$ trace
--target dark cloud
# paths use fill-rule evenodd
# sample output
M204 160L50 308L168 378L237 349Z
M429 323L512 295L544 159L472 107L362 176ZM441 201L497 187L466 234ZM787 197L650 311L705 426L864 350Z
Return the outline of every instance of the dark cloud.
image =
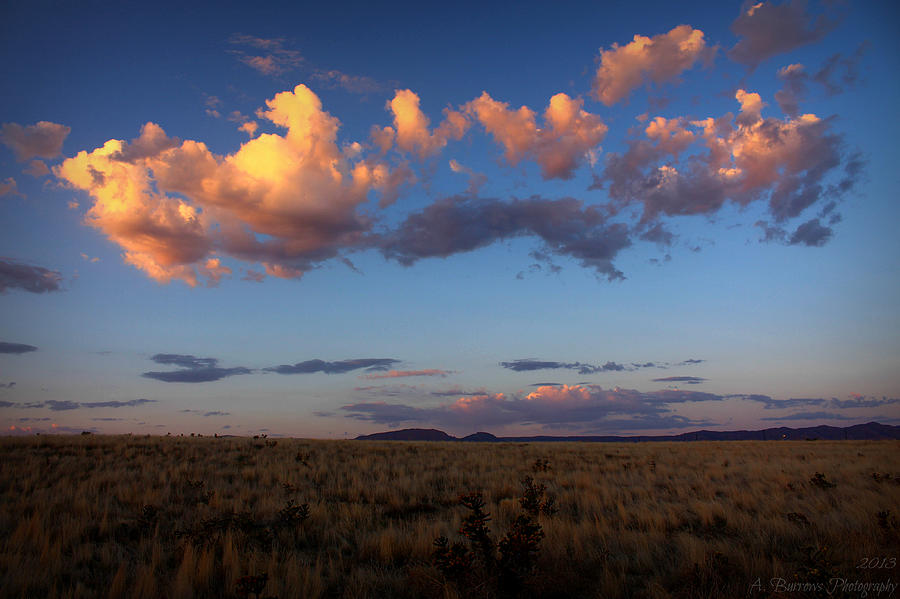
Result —
M763 2L756 4L749 2L743 4L740 16L732 23L731 28L734 34L740 38L738 42L727 54L730 59L753 68L770 57L790 51L798 47L818 41L834 28L835 22L822 15L814 17L806 13L806 2L801 0L778 4Z
M707 379L701 377L687 376L671 376L665 377L652 379L653 382L682 382L688 384L700 384L706 381Z
M390 366L401 361L390 358L363 358L361 359L351 359L329 362L318 359L309 360L291 365L282 365L266 368L262 370L284 374L306 374L320 372L328 374L340 374L363 368L368 372L388 370Z
M884 396L880 398L870 397L856 396L848 400L841 400L833 397L828 406L839 409L858 408L869 408L900 403L900 399L894 398L889 398Z
M229 416L232 414L228 412L218 411L211 411L203 414L204 417L221 416Z
M39 293L59 291L62 278L61 273L41 267L29 265L13 261L8 258L0 258L0 293L4 293L9 289L20 289L33 293Z
M583 207L583 203L572 198L549 200L535 196L522 200L516 199L506 202L495 199L481 199L460 195L436 201L419 213L410 214L395 230L370 237L369 242L387 257L408 266L423 258L444 257L485 247L498 241L527 236L538 237L543 244L545 253L571 257L609 280L623 279L623 274L613 266L613 260L621 250L631 245L626 225L607 223L600 210L593 206Z
M36 351L39 349L34 346L25 344L4 342L0 342L0 353L15 354L21 354Z
M831 228L822 225L818 218L813 218L799 226L791 236L789 242L790 245L796 245L800 244L808 246L819 247L824 246L831 237L833 232Z
M512 361L500 362L500 366L518 372L552 369L561 369L574 370L581 374L586 375L607 372L634 371L641 368L656 367L665 367L655 362L635 363L626 365L610 361L600 365L577 362L570 363L553 361L545 361L533 359L518 359Z
M869 42L864 42L859 45L854 53L846 57L840 54L835 54L829 57L824 64L812 77L813 81L823 86L827 95L835 95L841 93L858 82L859 77L858 66L863 55L869 46Z
M174 383L191 383L210 382L237 375L250 374L254 370L244 367L221 368L217 366L219 360L215 358L198 358L192 355L176 354L156 354L150 358L156 363L177 366L182 369L171 371L156 371L144 372L141 376L165 382Z
M778 76L784 83L783 88L775 93L775 99L783 113L792 117L798 116L800 112L799 103L806 97L808 76L803 65L797 64L792 64L778 70Z
M77 402L66 400L48 400L44 402L42 407L48 408L52 411L66 411L78 409L81 405Z
M758 394L748 394L744 395L732 395L727 397L735 397L763 404L764 409L789 409L797 407L812 406L821 406L825 404L826 400L822 398L792 398L784 400L778 400L766 395Z
M12 402L6 401L0 401L0 408L5 408L12 407L16 406L16 404Z
M66 411L79 409L135 407L149 403L155 403L157 400L141 399L122 401L117 400L97 402L76 402L68 400L49 400L38 402L31 402L16 404L9 402L2 402L5 404L0 407L13 407L31 409L38 409L45 408L54 411Z
M820 420L824 419L841 420L850 420L854 418L846 416L841 414L829 412L820 411L818 412L801 412L783 416L767 417L761 418L761 420L770 421L808 420Z
M707 360L701 359L688 359L679 363L678 365L688 365L699 364L704 362Z
M87 408L111 408L134 407L150 403L156 403L157 400L153 400L141 398L140 399L121 401L116 400L99 402L84 402L80 404L80 407Z

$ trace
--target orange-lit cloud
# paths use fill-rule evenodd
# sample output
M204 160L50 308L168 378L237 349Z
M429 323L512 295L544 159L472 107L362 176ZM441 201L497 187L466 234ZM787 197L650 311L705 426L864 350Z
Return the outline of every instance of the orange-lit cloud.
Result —
M373 373L359 376L362 379L378 379L399 378L424 376L433 377L445 377L454 372L438 369L424 369L422 370L409 370L405 371L391 370L385 373Z
M278 93L257 116L287 130L284 135L262 134L244 143L236 153L224 156L214 155L203 142L169 138L158 125L149 122L130 145L115 139L90 152L82 151L53 170L68 185L86 191L94 200L85 220L124 248L125 260L158 281L181 280L193 286L204 280L213 285L232 271L211 252L262 264L268 275L295 279L317 263L336 255L340 249L352 244L371 224L357 209L374 189L391 196L405 179L383 163L360 156L357 148L345 154L335 142L340 121L323 110L319 98L303 84L291 91Z
M433 132L429 129L430 121L420 108L420 97L409 89L404 90L396 90L394 98L387 103L386 107L393 115L393 127L375 128L372 135L375 143L385 151L394 143L400 150L417 154L421 159L430 156L441 150L449 140L458 140L465 134L471 124L463 113L448 108L444 110L444 120Z
M593 89L595 96L608 107L625 98L635 89L649 81L659 84L676 78L684 71L690 68L699 60L711 55L714 50L706 45L703 32L686 25L681 25L665 33L650 37L635 34L633 41L623 46L614 43L609 50L600 50L600 66L596 72Z
M541 166L543 178L571 178L575 170L583 160L603 140L608 128L599 117L582 110L583 100L560 93L553 96L544 112L543 127L538 127L535 113L525 105L516 110L510 109L508 104L494 100L486 91L481 96L467 103L464 108L468 114L472 114L505 150L505 159L514 166L523 158L530 157Z

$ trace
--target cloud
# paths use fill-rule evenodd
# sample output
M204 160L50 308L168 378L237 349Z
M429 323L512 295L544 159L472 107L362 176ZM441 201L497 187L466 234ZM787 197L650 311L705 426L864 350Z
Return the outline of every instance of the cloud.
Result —
M850 400L841 400L833 397L830 403L830 407L839 409L866 408L878 407L900 403L900 399L896 398L889 398L884 396L880 398L870 397L865 397L861 395L854 395Z
M0 294L4 293L9 289L19 289L33 293L41 293L59 291L62 278L61 273L41 267L29 265L13 261L8 258L0 257Z
M53 411L68 411L80 409L111 408L136 407L149 403L154 403L158 400L142 399L119 401L118 400L94 402L78 402L67 400L49 400L38 402L31 402L16 404L8 402L3 407L12 407L28 409L40 409L44 408Z
M371 136L382 151L387 151L393 143L402 151L417 154L420 160L432 155L444 148L449 140L460 140L471 125L464 113L448 108L444 110L445 119L433 132L429 129L430 121L420 108L420 97L409 89L395 90L395 97L386 103L386 107L393 115L393 126L381 128L374 127Z
M766 395L756 394L749 394L745 395L733 395L729 397L735 397L763 404L764 409L789 409L797 407L814 406L821 406L825 404L826 400L822 398L793 398L782 400L777 400Z
M358 378L365 379L381 379L394 378L417 377L425 376L430 377L439 377L443 378L455 372L438 369L424 369L422 370L409 370L405 371L391 370L387 372L363 375Z
M599 117L583 110L583 100L560 92L552 97L543 115L543 127L538 127L534 112L524 105L517 110L510 109L508 104L494 100L487 92L462 107L466 114L472 115L505 149L505 159L514 166L525 158L534 159L541 167L543 179L572 179L575 170L594 150L606 135L608 128Z
M831 119L821 119L811 114L781 119L762 117L761 111L765 105L758 94L739 89L735 96L742 108L736 117L730 113L721 117L689 122L685 119L669 120L653 129L650 124L644 132L647 137L629 140L627 152L608 154L605 169L594 188L608 185L608 194L620 210L637 203L643 206L641 221L646 227L664 216L716 213L728 200L742 207L757 201L767 201L769 211L778 224L795 217L817 202L833 201L852 189L859 177L862 160L844 150L842 137L830 131ZM687 153L694 143L702 144L706 149L679 161L679 153ZM798 242L815 238L811 229L799 232ZM689 147L687 139L696 139ZM662 128L668 133L660 136Z
M25 126L15 123L5 123L0 130L0 142L13 150L19 163L38 157L50 159L60 155L63 142L70 132L70 127L46 121L41 121L33 125Z
M329 362L318 359L309 360L291 365L283 365L266 368L262 370L284 374L307 374L319 372L330 374L341 374L363 368L370 372L387 370L391 365L399 362L399 360L388 358L360 358Z
M836 23L821 15L815 18L806 13L806 2L802 0L795 0L779 4L761 2L750 6L746 1L741 13L731 26L733 33L740 38L736 45L728 52L728 58L753 68L770 57L790 51L798 47L818 41L834 28Z
M778 70L777 75L784 83L784 87L775 94L775 99L783 113L792 117L799 116L799 102L805 97L807 90L806 82L808 78L804 65L800 64L790 64Z
M235 34L228 41L233 45L241 47L232 51L241 62L267 76L276 76L298 68L303 64L304 59L298 51L284 47L284 40L280 38L260 38L247 35Z
M472 195L477 195L479 190L487 181L487 177L482 173L475 172L474 170L461 164L453 158L449 162L449 166L452 172L467 175L469 178L469 185L465 193Z
M230 416L231 414L230 412L216 411L211 411L203 414L203 417L224 416Z
M37 351L37 347L30 345L18 343L0 342L0 354L20 354Z
M87 192L94 201L84 220L125 249L124 260L161 283L179 279L194 287L203 279L213 284L226 272L218 260L226 257L261 263L267 275L285 278L299 278L308 270L354 246L371 226L371 219L359 211L373 189L381 191L384 198L395 197L396 188L405 181L408 171L401 168L392 171L387 165L362 155L359 143L340 148L335 141L340 122L322 109L319 98L304 85L276 94L256 116L287 130L284 135L261 134L243 143L237 153L221 156L213 154L204 143L190 140L179 143L150 122L130 144L115 139L90 152L83 151L54 168L55 175L71 187Z
M818 218L814 218L800 225L791 236L788 242L791 246L800 244L808 246L820 247L826 244L831 237L833 232L831 228L821 224Z
M529 358L504 362L500 362L501 367L518 372L552 369L563 369L574 370L581 374L586 375L604 372L611 372L632 371L640 368L659 367L654 363L650 362L642 364L636 363L626 365L610 361L599 365L577 362L568 363L564 362L535 360Z
M830 56L819 70L812 77L813 81L823 86L827 95L832 96L840 93L856 84L859 78L858 67L860 60L868 48L870 42L864 41L857 48L852 55L845 57L838 53ZM843 72L838 83L835 79L839 70Z
M350 93L364 95L382 92L385 90L385 85L370 77L366 76L352 75L333 69L327 70L315 69L311 75L312 78L325 84L330 87L338 87Z
M809 420L820 420L824 419L841 420L851 420L855 418L836 413L820 411L818 412L801 412L783 416L764 417L760 420L769 421Z
M707 379L701 377L687 376L671 376L665 377L652 379L653 382L682 382L688 384L700 384L706 381Z
M611 48L600 52L600 65L593 81L593 94L608 107L625 98L635 89L649 81L659 84L674 79L697 62L711 57L715 49L706 46L703 32L686 25L680 25L667 32L650 38L635 34L633 41L623 46L614 43Z
M11 389L15 387L16 386L16 382L12 381L13 382L5 383L0 383L0 388Z
M501 426L519 424L538 424L546 427L611 428L664 428L690 426L696 423L673 413L669 405L692 402L722 400L721 396L705 393L670 390L647 393L624 389L607 389L594 385L542 386L527 394L488 393L459 397L455 402L435 407L417 407L379 402L359 403L346 405L341 408L350 418L384 424L413 423L425 423L459 429L487 426Z
M85 408L111 408L134 407L150 403L156 403L157 400L153 400L141 398L141 399L121 401L116 400L97 402L84 402L80 403L80 407Z
M507 201L455 196L436 201L419 213L411 213L394 231L370 237L370 242L387 257L408 266L423 258L443 257L484 247L501 240L525 236L539 237L548 253L568 256L610 280L623 279L623 275L612 263L619 251L630 245L626 226L619 224L608 224L600 211L594 206L583 207L581 202L572 198L549 200L534 196L528 199Z
M0 181L0 196L8 195L25 197L18 191L16 179L9 177L3 181Z
M143 377L170 383L195 383L216 381L227 377L253 373L251 369L244 367L221 368L217 366L219 360L215 358L198 358L192 355L176 354L156 354L150 359L159 364L178 366L181 370L169 371L153 371L141 373Z

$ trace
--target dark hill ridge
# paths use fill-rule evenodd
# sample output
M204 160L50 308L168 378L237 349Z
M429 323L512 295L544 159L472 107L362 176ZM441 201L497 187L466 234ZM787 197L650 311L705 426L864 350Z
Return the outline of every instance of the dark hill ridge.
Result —
M643 436L542 436L498 437L486 432L478 432L459 439L437 429L406 429L359 436L356 440L499 442L628 442L673 441L792 440L871 440L900 439L900 426L886 425L874 422L844 427L820 426L801 428L778 427L754 431L741 430L737 431L711 431L703 430L675 435Z

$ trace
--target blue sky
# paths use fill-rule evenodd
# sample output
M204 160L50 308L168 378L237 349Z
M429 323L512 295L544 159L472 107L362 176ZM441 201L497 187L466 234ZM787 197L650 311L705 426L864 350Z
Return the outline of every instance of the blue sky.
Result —
M0 100L0 416L7 432L258 433L331 438L399 427L435 427L454 433L657 433L900 420L900 335L896 183L899 51L893 30L897 9L890 2L666 3L519 5L514 9L460 3L425 10L420 6L241 4L61 6L36 2L9 7L1 29L3 96Z

